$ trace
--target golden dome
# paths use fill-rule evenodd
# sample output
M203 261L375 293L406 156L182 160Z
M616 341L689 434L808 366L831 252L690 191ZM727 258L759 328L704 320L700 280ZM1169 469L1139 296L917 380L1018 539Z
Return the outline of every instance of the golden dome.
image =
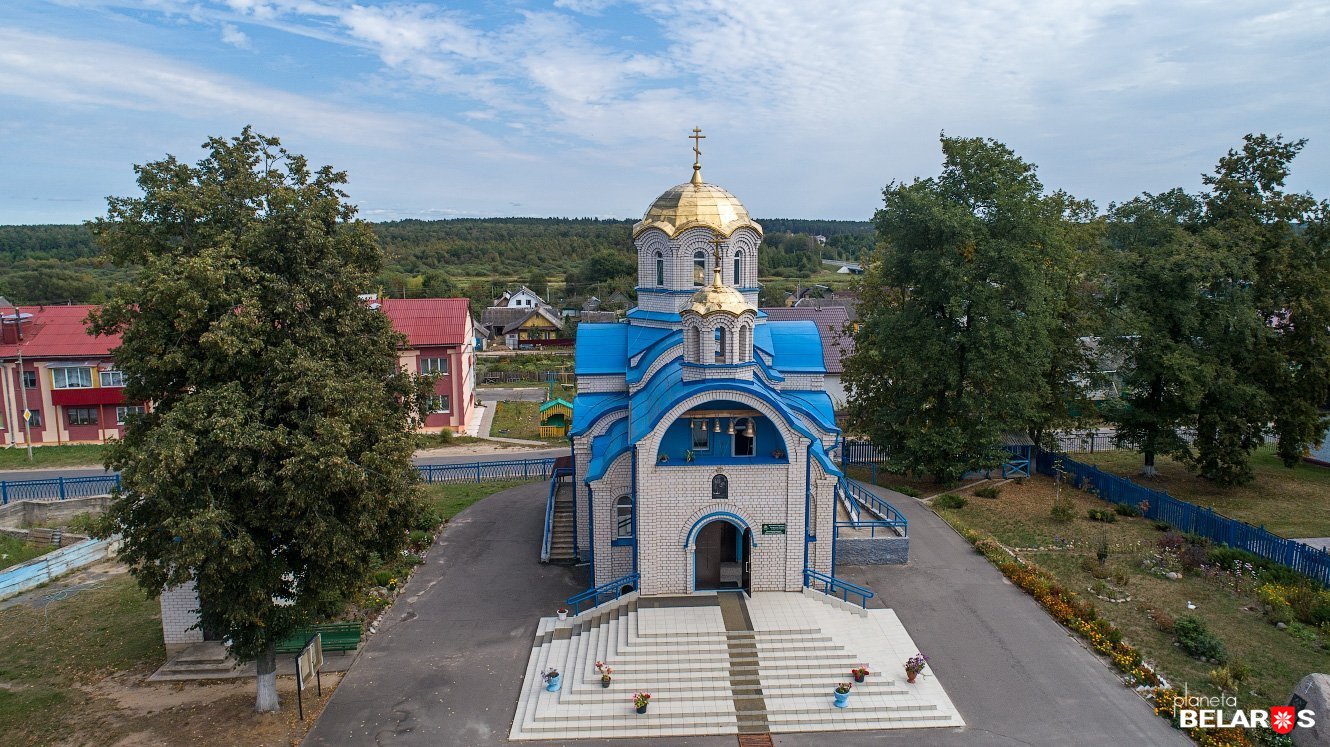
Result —
M719 266L714 272L714 278L711 285L703 288L693 295L690 305L682 310L704 316L714 313L723 312L738 316L746 312L756 313L756 310L738 290L721 282Z
M722 238L728 238L740 227L750 227L762 236L761 226L751 219L746 209L736 197L721 187L701 181L700 169L695 168L692 180L671 188L656 199L633 229L634 238L649 228L660 228L671 239L690 228L699 227L710 228Z

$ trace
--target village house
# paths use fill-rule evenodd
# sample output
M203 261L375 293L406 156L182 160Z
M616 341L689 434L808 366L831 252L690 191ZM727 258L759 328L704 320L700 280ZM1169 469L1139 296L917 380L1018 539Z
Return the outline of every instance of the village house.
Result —
M122 435L128 418L151 407L147 404L123 399L124 375L113 366L112 352L120 341L117 336L94 337L84 324L93 305L0 307L0 447L28 444L28 431L34 444L97 443ZM435 396L421 426L425 431L464 430L475 413L475 330L466 299L387 299L376 303L408 340L398 355L402 367L411 372L439 374Z

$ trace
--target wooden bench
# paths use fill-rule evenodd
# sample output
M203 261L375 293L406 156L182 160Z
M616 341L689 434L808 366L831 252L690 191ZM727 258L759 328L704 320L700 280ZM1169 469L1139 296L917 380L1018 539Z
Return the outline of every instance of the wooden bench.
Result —
M350 651L357 648L361 640L362 626L358 621L349 623L336 623L316 625L301 629L283 641L278 642L276 649L277 653L299 653L316 632L322 635L322 650L327 651Z

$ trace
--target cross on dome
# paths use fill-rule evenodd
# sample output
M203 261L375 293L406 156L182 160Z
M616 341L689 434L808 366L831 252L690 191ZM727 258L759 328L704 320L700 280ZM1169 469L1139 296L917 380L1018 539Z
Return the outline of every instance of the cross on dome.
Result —
M691 181L694 184L701 184L702 180L700 174L700 157L701 153L700 148L700 140L707 137L701 134L701 129L694 126L693 134L688 137L694 140L693 151L695 155L694 172Z

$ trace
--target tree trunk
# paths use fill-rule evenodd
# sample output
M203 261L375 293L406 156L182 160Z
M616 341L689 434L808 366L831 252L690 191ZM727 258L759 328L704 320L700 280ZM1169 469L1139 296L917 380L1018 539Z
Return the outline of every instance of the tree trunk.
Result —
M1155 460L1156 454L1152 451L1146 451L1144 454L1144 464L1141 471L1141 475L1147 477L1152 478L1157 477L1158 473L1155 464Z
M256 660L257 675L256 680L256 711L261 713L266 712L276 712L280 710L280 706L276 684L276 658L275 643L269 642Z

